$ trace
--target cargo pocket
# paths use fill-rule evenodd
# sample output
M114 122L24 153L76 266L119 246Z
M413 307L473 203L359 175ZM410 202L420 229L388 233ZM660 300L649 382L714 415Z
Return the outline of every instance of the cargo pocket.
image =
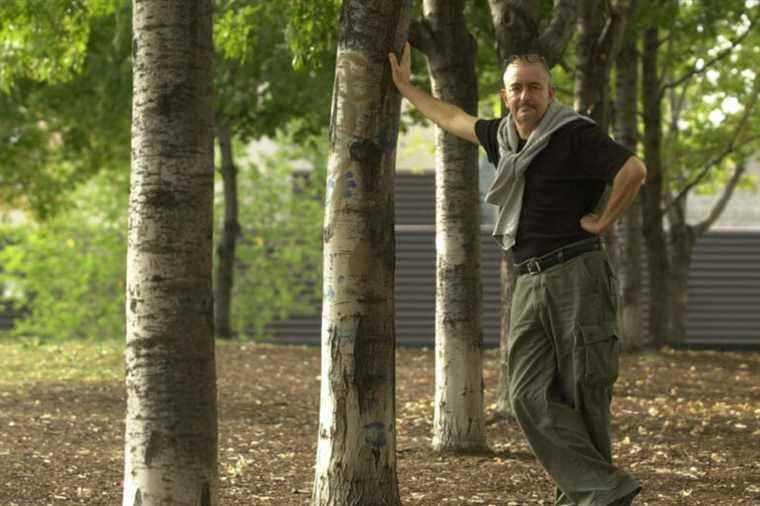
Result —
M590 386L610 386L617 380L619 368L619 348L618 339L615 333L614 325L585 325L576 327L574 345L574 366L576 379L579 383Z

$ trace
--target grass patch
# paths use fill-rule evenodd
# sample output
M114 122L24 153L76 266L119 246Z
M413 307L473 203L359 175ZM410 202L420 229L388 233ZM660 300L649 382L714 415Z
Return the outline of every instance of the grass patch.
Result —
M87 382L110 381L122 381L124 376L124 342L119 340L107 341L68 341L49 343L33 339L23 339L10 341L0 340L0 355L2 362L0 369L0 385L16 385L28 382L81 381Z
M93 382L110 381L123 381L125 368L124 350L125 345L123 340L45 342L38 339L29 338L15 339L0 338L0 385L17 385L30 382L50 382L73 381ZM216 348L240 346L240 341L228 341L216 340Z

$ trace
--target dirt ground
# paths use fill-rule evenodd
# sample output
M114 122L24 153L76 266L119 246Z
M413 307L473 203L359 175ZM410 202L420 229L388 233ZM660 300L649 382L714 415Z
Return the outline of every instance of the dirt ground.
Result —
M614 402L615 460L638 476L645 488L635 504L760 505L760 353L734 353L667 351L624 356ZM221 346L218 355L220 432L219 439L220 505L303 505L309 501L315 454L319 400L319 349L315 347L281 347L249 344ZM13 387L0 387L0 506L87 505L120 505L121 501L123 417L126 396L121 381L93 383L33 382ZM399 349L397 356L398 476L404 505L475 504L510 505L551 504L552 484L534 459L514 424L503 422L489 424L488 437L492 454L464 457L434 455L430 448L431 440L434 352L424 349ZM486 352L486 405L491 409L496 378L496 349Z

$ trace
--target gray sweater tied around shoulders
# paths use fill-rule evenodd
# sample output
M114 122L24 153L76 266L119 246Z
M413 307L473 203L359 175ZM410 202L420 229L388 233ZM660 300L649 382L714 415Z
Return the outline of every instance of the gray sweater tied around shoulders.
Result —
M576 112L572 109L552 101L537 127L529 136L526 143L519 152L519 137L511 113L503 118L498 129L499 160L494 180L485 197L487 203L497 206L497 217L492 234L505 250L509 250L515 243L525 184L524 175L531 162L548 144L554 132L571 121L583 119L593 123L591 119Z

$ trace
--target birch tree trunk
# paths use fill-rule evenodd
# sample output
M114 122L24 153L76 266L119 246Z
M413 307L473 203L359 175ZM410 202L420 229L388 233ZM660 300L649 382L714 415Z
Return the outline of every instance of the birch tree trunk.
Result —
M223 179L224 195L224 222L221 237L217 248L218 262L216 274L214 310L216 336L223 339L233 338L234 333L230 321L232 293L234 282L234 275L236 243L240 233L240 225L238 219L237 170L234 161L231 133L227 122L223 121L218 126L217 136L221 157L221 171Z
M665 345L668 329L668 312L669 308L667 283L668 261L661 204L663 192L663 173L661 147L662 143L661 120L661 99L658 65L658 53L659 45L657 28L647 28L643 35L642 75L644 115L644 150L647 169L647 182L641 189L643 212L643 233L647 250L649 285L649 333L652 344L656 349Z
M551 20L540 19L539 3L531 0L489 0L489 4L502 74L506 69L505 63L508 57L514 54L536 53L542 55L550 67L555 65L572 37L576 23L576 0L554 0ZM503 252L500 263L500 298L501 302L499 375L496 394L497 402L497 418L511 418L512 414L508 396L507 368L508 342L512 296L516 279L511 263L511 255ZM502 103L502 115L508 113Z
M400 505L396 470L395 401L395 341L393 292L395 263L393 179L400 110L400 96L393 86L387 61L389 51L401 52L408 31L410 5L407 0L345 0L342 7L331 124L331 145L328 169L324 235L324 283L322 323L322 377L319 433L312 505Z
M125 443L124 506L152 505L211 506L216 504L217 474L217 439L212 287L213 120L212 107L212 6L208 0L134 1L133 6L133 40L134 72L131 187L128 240L126 314L126 376L127 406Z
M436 252L437 256L436 311L436 357L433 447L437 452L478 453L487 451L483 398L482 348L482 291L480 275L480 220L477 146L454 136L436 127ZM476 45L464 22L464 0L423 0L423 21L413 23L411 41L425 53L431 78L433 96L457 105L473 116L477 115L478 90L475 69Z
M618 222L617 265L619 305L618 317L622 349L628 351L638 349L644 345L643 336L641 297L642 278L641 274L642 244L641 196L638 195L629 208ZM637 152L638 138L638 66L639 62L636 46L636 39L629 29L616 61L615 132L616 140L633 152Z

